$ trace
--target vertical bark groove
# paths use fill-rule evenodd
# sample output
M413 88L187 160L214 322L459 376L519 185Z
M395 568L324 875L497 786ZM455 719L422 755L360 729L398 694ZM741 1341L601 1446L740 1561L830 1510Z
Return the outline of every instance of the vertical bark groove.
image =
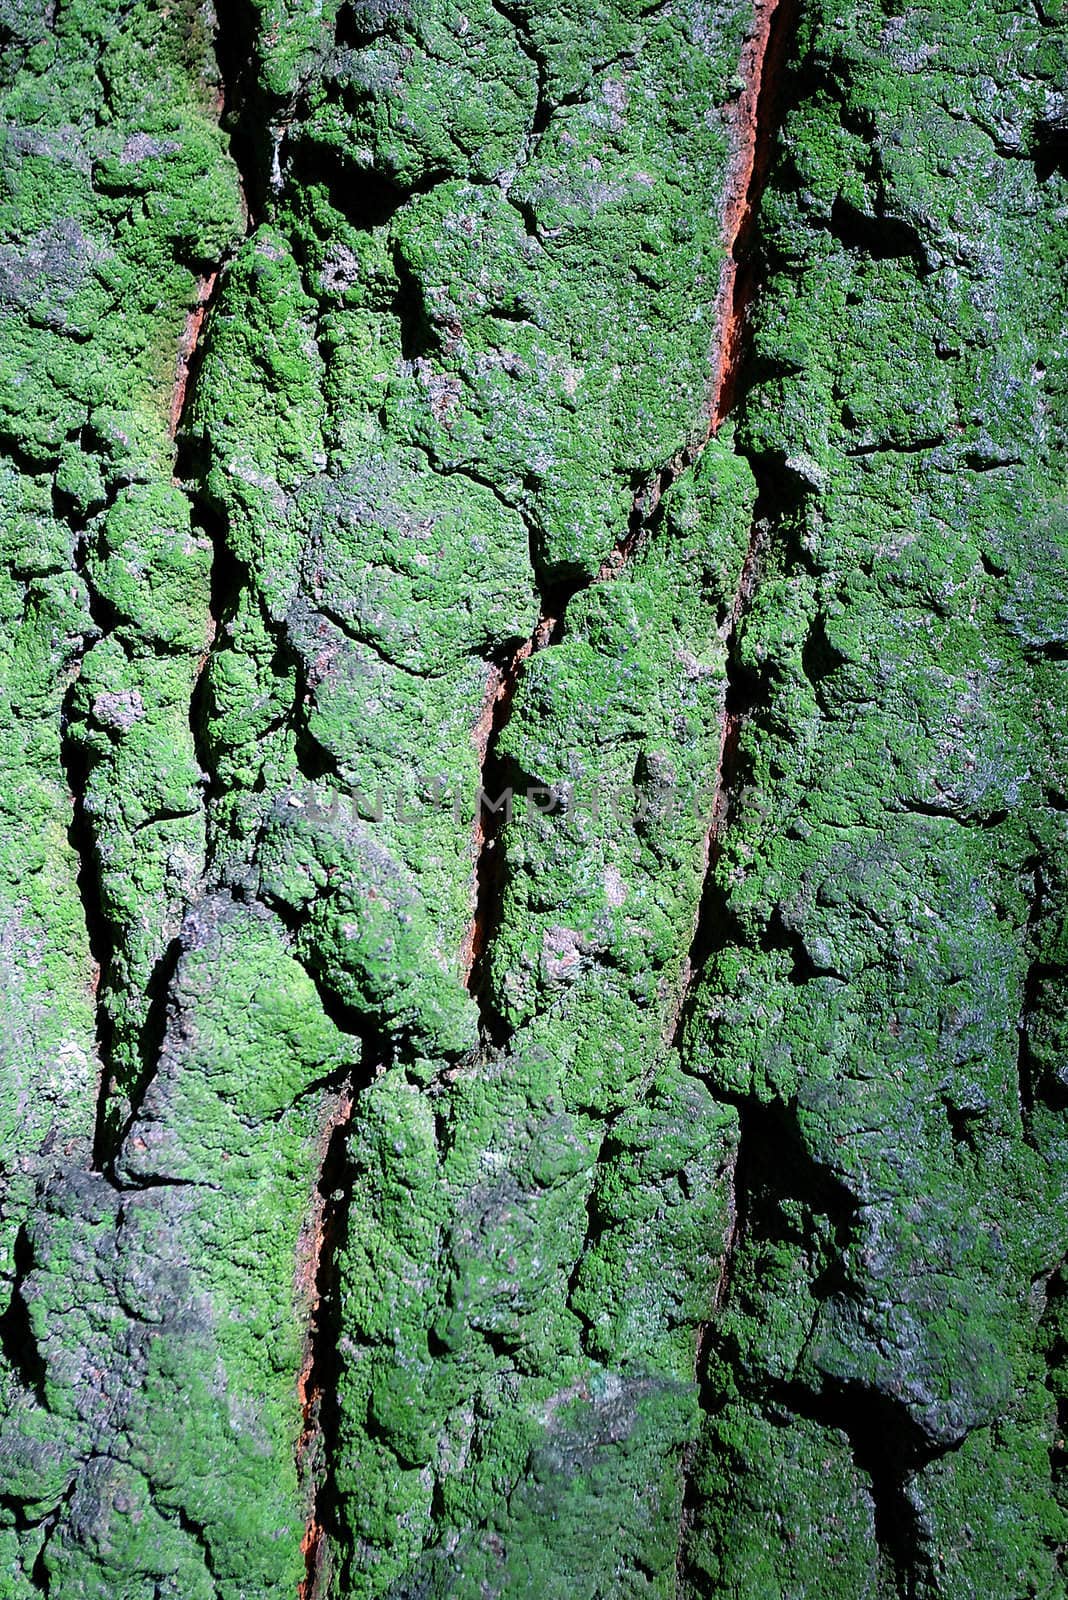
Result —
M337 1532L336 1495L330 1459L336 1442L337 1412L337 1340L341 1329L336 1294L336 1254L343 1237L352 1187L347 1165L347 1140L355 1103L355 1091L350 1084L343 1087L323 1131L321 1164L306 1232L306 1250L297 1282L307 1308L308 1328L303 1364L297 1383L304 1427L297 1445L298 1474L310 1501L302 1547L306 1570L298 1592L299 1600L321 1600L328 1592L332 1574L330 1535Z
M760 204L774 152L789 45L797 22L799 0L756 0L753 29L744 48L741 72L743 87L735 108L733 129L734 155L730 169L724 228L727 249L720 280L707 435L701 445L716 435L735 405L746 352L745 333L756 286L756 235ZM738 633L759 583L761 562L770 530L759 493L749 538L727 622L727 676L709 822L702 853L702 884L690 947L683 967L676 1006L668 1031L668 1043L676 1048L687 1020L695 981L714 943L715 875L736 774L739 743L748 700L737 667ZM745 1224L747 1200L745 1188L749 1133L743 1112L739 1145L728 1179L728 1227L723 1247L723 1258L707 1320L697 1330L693 1365L703 1410L707 1408L703 1366L710 1326L729 1295L735 1247ZM680 1530L676 1582L680 1590L688 1581L686 1541L698 1504L693 1477L695 1445L683 1453Z

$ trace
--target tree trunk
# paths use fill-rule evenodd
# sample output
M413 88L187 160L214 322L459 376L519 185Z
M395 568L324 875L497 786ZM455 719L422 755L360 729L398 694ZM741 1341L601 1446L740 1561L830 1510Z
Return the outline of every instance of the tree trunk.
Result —
M486 1600L1015 1600L1066 1595L1068 1340L1068 14L1062 0L945 0L936 10L824 0L225 0L2 0L0 781L0 1600Z

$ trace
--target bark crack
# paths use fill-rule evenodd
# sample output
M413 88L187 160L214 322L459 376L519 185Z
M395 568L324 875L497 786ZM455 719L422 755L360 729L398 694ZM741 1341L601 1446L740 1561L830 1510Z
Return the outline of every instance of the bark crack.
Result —
M746 334L757 285L756 225L778 133L787 54L795 29L799 0L755 0L752 32L743 47L740 71L743 86L732 115L733 154L729 170L724 225L726 249L718 290L707 428L704 436L661 483L657 501L679 472L692 464L734 409L746 350ZM727 621L727 678L709 824L703 848L702 884L690 947L683 968L677 1004L667 1034L668 1045L677 1046L689 1010L695 977L712 942L712 913L715 901L714 880L737 770L740 736L749 701L738 667L739 629L755 595L771 523L763 513L768 495L760 479L749 540ZM738 1150L728 1177L728 1225L723 1244L723 1257L707 1319L697 1327L693 1367L702 1411L707 1411L709 1398L704 1389L707 1344L711 1325L729 1294L736 1244L745 1227L747 1207L746 1170L749 1131L743 1116ZM696 1445L685 1450L681 1462L681 1501L676 1583L679 1589L687 1582L687 1537L699 1500L694 1481Z
M92 989L96 1010L96 1044L100 1070L97 1090L91 1168L113 1181L109 1169L155 1068L163 1033L162 1021L180 942L175 939L157 962L147 987L150 1009L137 1043L141 1069L139 1081L133 1088L133 1108L116 1128L110 1115L115 1079L114 1027L106 1003L107 974L116 954L116 935L104 909L92 822L86 798L92 763L89 753L80 749L70 730L80 663L62 710L61 758L72 799L73 815L69 837L79 859L78 881L94 967ZM217 265L197 280L195 297L179 337L166 433L173 444L173 471L180 474L186 442L181 435L194 395L203 353L203 333L232 252L228 249ZM75 532L74 569L86 585L90 611L97 633L83 642L82 660L92 645L110 636L123 618L92 580L89 534L68 518ZM203 767L198 712L203 676L217 631L216 582L219 542L212 536L214 555L204 651L197 664L190 696L190 725L198 760ZM222 117L232 96L224 65L223 24L220 17L215 51L226 86L219 110ZM190 484L184 485L196 521L199 498ZM240 169L238 176L243 200L247 189ZM201 516L201 527L211 538L211 530ZM246 231L252 222L245 202ZM100 515L108 510L115 490Z
M141 1067L140 1082L133 1086L131 1111L115 1129L109 1116L114 1082L114 1065L111 1046L112 1028L104 999L97 1002L97 1036L101 1065L94 1136L93 1169L106 1174L154 1073L163 1034L162 1021L180 942L175 938L157 962L146 989L151 1005L138 1042ZM79 878L93 952L97 963L97 985L106 975L116 945L101 903L99 880L89 877L88 864L95 849L85 801L89 762L68 752L66 764L74 802L73 834L83 863ZM196 301L188 315L179 343L169 422L169 436L176 441L194 397L196 379L203 353L201 336L229 256L198 282ZM202 680L218 629L214 564L205 633L205 648L196 665L190 696L190 727L199 764L203 764L197 709L200 701ZM93 609L106 638L115 619L99 617L99 603ZM175 446L175 470L181 468L182 444ZM94 594L83 556L79 570ZM198 510L196 495L188 491L194 516ZM200 801L207 807L206 786ZM209 532L201 517L202 530Z
M308 1516L301 1547L306 1569L298 1589L298 1600L320 1600L328 1593L332 1575L331 1535L338 1532L332 1457L337 1428L337 1352L340 1316L335 1292L337 1251L344 1234L351 1195L351 1176L348 1169L347 1144L356 1098L355 1090L350 1081L341 1090L325 1124L320 1143L321 1163L303 1238L297 1283L308 1310L308 1330L297 1388L303 1423L296 1450L298 1473L308 1501Z
M212 302L222 264L198 280L196 302L189 312L179 343L176 365L176 373L171 405L169 430L171 439L175 439L185 411L187 392L195 381L196 358L203 348L200 342L201 331Z
M87 798L92 762L89 752L74 732L77 686L85 657L94 644L109 635L113 619L105 616L87 566L88 534L75 528L73 569L85 584L94 630L84 635L74 677L61 708L60 759L71 800L72 814L67 837L79 863L76 877L92 967L89 987L94 1005L94 1033L99 1072L92 1142L92 1169L100 1171L106 1142L106 1106L112 1078L113 1025L103 990L115 953L115 937L103 904L95 839Z
M725 229L728 248L722 270L718 296L717 337L713 352L708 438L714 437L733 408L745 355L744 337L757 288L755 239L757 220L777 134L787 53L796 23L798 0L756 0L753 30L742 52L743 89L734 110L734 153L728 183ZM695 974L701 966L709 933L711 888L723 836L736 769L740 734L748 702L737 664L739 628L749 610L759 582L762 557L767 546L772 519L763 513L771 497L766 482L758 495L749 540L727 621L727 680L709 826L704 846L702 888L690 949L683 970L678 1003L668 1034L669 1043L676 1044L685 1022Z

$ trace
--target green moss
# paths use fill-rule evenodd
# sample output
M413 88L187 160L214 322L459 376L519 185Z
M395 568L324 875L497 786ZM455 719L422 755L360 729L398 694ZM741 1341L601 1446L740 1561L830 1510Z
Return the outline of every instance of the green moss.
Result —
M633 3L390 7L257 1L226 23L227 107L256 225L221 128L210 9L70 0L51 18L5 6L0 204L1 377L0 750L0 1126L9 1168L0 1241L10 1303L0 1322L0 1592L70 1596L292 1596L314 1508L336 1591L358 1597L791 1595L1054 1596L1064 1485L1049 1463L1062 1387L1063 1087L1065 644L1063 59L1052 7L803 10L783 88L783 126L751 249L761 276L738 415L703 447L721 267L730 110L749 13ZM520 797L499 828L475 827L479 784ZM301 1409L314 1343L337 1393ZM183 366L214 273L219 276L191 375ZM468 992L476 920L492 935Z

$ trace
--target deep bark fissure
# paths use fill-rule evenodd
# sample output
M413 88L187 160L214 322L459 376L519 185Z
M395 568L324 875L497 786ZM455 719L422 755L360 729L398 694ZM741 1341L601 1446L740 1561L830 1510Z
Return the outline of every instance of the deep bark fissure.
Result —
M653 528L665 482L677 477L681 456L653 475L635 495L626 533L622 535L595 574L540 585L542 601L539 619L531 635L519 645L502 666L491 665L482 712L473 732L480 768L480 784L476 802L475 833L474 908L461 955L464 982L480 1006L484 1036L489 1044L503 1045L511 1032L494 1007L488 988L488 962L493 935L501 919L505 863L500 846L500 832L508 813L499 802L508 789L509 769L499 750L499 739L510 719L524 663L535 653L560 642L570 601L580 592L618 577Z
M94 957L98 962L101 986L106 986L107 974L115 953L115 938L100 899L99 874L88 877L84 851L95 853L92 831L85 809L85 796L90 768L88 757L69 754L66 764L76 810L73 830L80 843L83 866L79 878ZM117 1129L112 1125L111 1104L115 1086L112 1044L113 1028L105 1001L97 1000L97 1034L101 1063L94 1137L94 1170L109 1171L134 1114L133 1107ZM170 420L171 437L176 436L194 396L195 380L201 356L200 337L224 263L200 282L197 302L189 316L180 342ZM139 1103L153 1075L163 1037L163 1019L170 982L176 966L180 940L175 937L156 963L146 989L150 1007L137 1041L140 1070L137 1083L131 1086L132 1101ZM198 765L204 766L197 714L201 682L217 630L217 619L209 598L205 651L197 666L190 694L190 727ZM190 492L194 522L207 534L203 519L198 517L198 497ZM182 451L175 446L175 470L179 468ZM92 946L96 929L97 949ZM206 804L206 786L201 801Z
M801 0L755 0L753 30L743 49L740 73L744 87L735 105L732 123L734 153L728 177L724 227L727 249L717 299L717 336L713 354L709 433L714 434L733 409L745 356L744 341L750 312L757 290L757 253L755 247L759 209L773 157L782 110L782 90L788 52L796 25Z
M711 791L710 820L703 844L701 886L689 949L682 969L676 1006L668 1030L668 1043L678 1046L695 1003L695 981L721 940L724 915L723 898L717 875L733 798L736 793L742 765L741 735L744 723L757 707L760 688L739 662L739 633L759 581L761 565L779 518L764 514L765 493L762 488L756 504L750 538L728 620L726 675L720 725L720 741Z
M118 494L118 485L113 485L92 508L79 507L52 482L52 511L57 521L66 523L72 537L71 568L84 585L86 603L92 626L81 635L81 647L72 680L61 704L59 758L71 800L72 814L66 837L78 861L76 880L92 968L90 990L94 1006L94 1042L99 1073L91 1147L93 1168L98 1171L106 1139L105 1104L112 1073L116 1028L106 1001L108 980L116 952L116 934L104 903L97 844L88 801L90 777L95 763L87 741L78 733L82 720L77 708L79 681L86 657L97 644L111 637L122 619L117 609L99 589L94 580L91 561L100 529ZM120 640L128 657L129 645Z
M0 1318L0 1351L13 1371L41 1406L45 1404L45 1386L46 1368L31 1323L27 1304L22 1292L26 1279L34 1265L32 1244L25 1226L21 1226L16 1234L13 1249L14 1274L8 1304Z
M201 799L206 815L210 815L211 803L221 792L210 736L211 682L209 669L214 653L224 645L227 624L236 613L241 595L249 579L248 568L233 556L229 546L226 517L209 504L206 497L197 491L195 470L191 468L189 474L190 491L195 498L197 521L200 529L211 542L212 557L205 647L199 659L189 703L189 721L194 750L200 774ZM209 827L207 841L206 875L211 871L211 840Z
M708 435L714 435L733 408L745 359L744 337L756 291L756 237L759 208L770 168L781 111L786 55L796 24L799 0L757 0L753 32L743 51L744 88L736 105L734 162L728 184L726 227L728 249L721 275ZM758 490L749 540L728 616L727 677L721 723L720 747L713 779L710 824L704 846L703 883L690 950L683 970L678 1004L669 1033L675 1044L686 1018L694 978L712 944L710 895L736 773L741 726L753 697L738 660L739 633L759 582L761 562L784 497L767 463L751 460Z
M787 55L796 25L800 0L756 0L752 31L743 49L741 72L743 88L733 112L733 150L723 228L727 250L720 278L707 433L680 468L694 459L733 411L746 355L746 335L757 286L757 223L780 123ZM767 513L779 500L774 486L752 462L758 490L748 544L729 611L726 643L727 671L709 825L704 842L702 882L690 946L681 975L678 1001L667 1032L668 1044L677 1046L692 1003L694 980L715 943L713 912L719 897L716 870L738 768L742 724L752 704L752 689L739 663L739 632L754 597L773 520ZM751 1134L741 1107L738 1151L728 1179L728 1226L721 1265L708 1317L696 1330L694 1368L702 1414L716 1405L706 1377L707 1346L711 1325L729 1295L736 1248L746 1226ZM682 1453L677 1589L689 1583L687 1540L700 1500L694 1480L697 1443Z
M491 0L492 8L514 28L518 47L534 67L536 96L527 143L528 156L539 136L547 129L555 108L548 95L547 66L543 57L537 50L521 17L502 0Z
M298 1383L303 1427L296 1447L298 1474L309 1503L302 1547L306 1571L298 1590L299 1600L322 1600L331 1585L333 1548L341 1533L334 1463L339 1420L338 1392L340 1313L337 1295L336 1257L346 1233L352 1186L347 1147L357 1092L350 1081L340 1092L323 1132L322 1157L307 1225L308 1259L302 1276L310 1310L304 1357Z
M532 654L561 640L569 604L576 594L617 577L653 537L661 519L663 498L677 480L696 465L703 449L723 421L734 395L742 353L741 340L754 287L750 274L756 214L773 151L779 81L798 0L757 0L754 31L743 50L744 88L735 109L735 153L728 176L724 238L727 247L717 299L717 336L712 350L710 390L704 425L669 461L642 478L635 488L627 526L595 573L541 583L542 607L537 626L503 667L491 667L483 713L474 732L480 759L482 793L502 793L508 773L499 756L498 740L511 715L522 666ZM483 819L480 800L475 822L475 905L462 950L463 980L480 1005L486 1041L502 1045L510 1033L488 994L487 962L494 930L499 923L504 866L499 840L503 814L489 807ZM748 602L757 535L747 558L736 604ZM515 23L503 4L494 8Z
M391 1056L389 1041L374 1033L367 1021L334 993L306 951L293 951L313 982L324 1010L340 1031L362 1044L361 1066L347 1070L322 1130L318 1166L303 1232L297 1285L308 1312L304 1354L296 1385L302 1423L295 1445L296 1470L307 1513L301 1543L305 1571L298 1588L299 1600L323 1600L333 1583L344 1540L335 1467L340 1420L341 1310L338 1294L338 1256L347 1235L353 1180L348 1153L352 1121L361 1095ZM249 229L269 210L283 183L278 165L280 139L246 45L255 30L240 25L252 15L246 0L229 0L219 14L218 58L228 87L224 116L250 208ZM189 487L203 529L214 545L210 637L190 709L198 760L206 776L206 801L219 793L208 733L208 664L251 576L231 550L225 510L209 503L202 489L203 462L195 458L189 464ZM352 226L367 230L383 226L415 194L429 191L441 178L436 176L409 190L370 170L349 171L328 152L305 141L289 144L286 177L325 185L331 201ZM285 628L264 612L264 622L277 643L276 664L295 673L296 699L287 719L293 735L298 769L308 782L337 775L337 760L311 735L306 714L306 669ZM404 344L421 347L432 335L417 289L398 263L397 315ZM299 934L302 919L281 903L272 906L293 938ZM185 397L186 409L195 398L195 367ZM309 285L312 298L323 298Z
M167 998L180 950L180 936L173 939L156 963L147 986L149 1010L136 1042L140 1068L137 1081L131 1088L131 1108L116 1127L111 1116L114 1088L114 1028L105 1000L108 972L115 955L116 939L102 903L99 873L94 869L95 843L85 803L91 760L66 737L76 684L65 701L63 762L75 807L70 837L81 861L78 880L95 967L97 1053L100 1065L93 1138L93 1170L108 1174L156 1069L163 1038ZM167 430L174 443L173 469L190 502L192 524L209 539L213 552L204 650L198 662L190 695L189 720L195 755L205 779L201 802L206 807L210 782L204 751L202 705L204 676L218 630L217 578L220 556L218 530L198 486L199 464L190 460L195 453L185 430L204 356L204 335L233 250L228 249L213 268L198 278L195 297L179 337ZM218 6L215 52L223 84L220 120L232 119L231 149L245 206L247 230L253 223L247 203L248 175L237 155L241 147L241 116L236 110L235 84L243 56L231 36L241 0L236 5ZM86 564L89 552L84 535L76 543L75 569L87 584L91 614L103 637L108 637L120 619L111 604L96 589Z
M482 712L473 732L480 770L474 825L474 908L461 951L463 981L479 1005L484 1039L490 1044L503 1045L510 1031L492 1003L488 967L493 937L501 920L505 865L500 836L507 814L509 768L498 745L511 716L522 667L531 654L548 644L556 620L544 610L534 631L501 665L491 665Z
M1049 1447L1052 1484L1062 1505L1068 1504L1068 1396L1065 1378L1068 1373L1068 1315L1063 1307L1068 1298L1068 1264L1063 1262L1050 1274L1046 1287L1046 1302L1041 1322L1048 1331L1043 1350L1046 1368L1046 1385L1052 1408L1052 1436Z
M602 1210L597 1182L598 1176L605 1164L620 1152L621 1147L613 1134L621 1113L606 1122L598 1149L591 1168L591 1183L585 1202L585 1231L569 1275L565 1296L567 1305L583 1323L586 1331L592 1326L587 1317L572 1304L583 1262L588 1251L595 1247L605 1235L610 1222ZM585 1333L580 1337L584 1347L586 1343Z
M360 1061L347 1067L340 1079L332 1074L329 1085L337 1097L324 1122L310 1209L302 1232L296 1279L297 1293L308 1311L302 1363L297 1382L302 1427L294 1448L299 1483L308 1508L301 1547L306 1565L297 1600L326 1600L334 1573L334 1559L344 1540L335 1465L340 1416L337 1381L340 1370L341 1311L338 1295L337 1255L346 1240L353 1184L348 1148L352 1122L362 1094L394 1060L390 1039L337 996L297 942L302 918L281 902L271 905L294 942L294 954L313 983L322 1008L338 1030L360 1044Z
M224 263L219 263L212 271L198 279L196 302L188 314L180 340L176 365L176 373L170 412L170 436L175 439L185 413L187 394L191 395L203 357L203 345L201 333L213 301L220 271Z
M100 1171L108 1150L106 1112L112 1079L113 1020L103 995L115 952L114 932L103 905L94 835L86 802L92 764L86 747L69 734L76 683L65 697L61 718L61 742L60 757L72 803L72 819L66 836L78 862L76 880L92 965L91 992L94 1004L94 1033L98 1072L92 1143L92 1169Z
M214 50L222 84L222 102L218 121L229 137L229 152L239 173L251 230L262 217L269 204L274 142L263 139L263 132L273 133L270 109L258 78L258 63L255 51L259 18L251 0L216 0L216 29Z
M306 1231L307 1257L301 1272L310 1310L304 1360L297 1384L303 1425L296 1447L298 1475L310 1509L302 1545L306 1571L299 1592L303 1600L319 1600L329 1583L333 1535L341 1531L332 1463L338 1423L337 1381L340 1314L336 1293L336 1256L345 1234L351 1185L347 1164L348 1131L359 1088L351 1071L326 1126ZM204 490L205 462L202 444L189 429L212 311L224 282L230 251L201 280L179 342L169 424L175 444L175 470L189 499L195 527L210 541L213 552L205 643L190 693L189 722L202 782L204 807L220 791L209 740L208 668L227 618L233 614L250 574L230 551L225 513L210 502ZM229 129L243 194L263 210L268 192L266 163L249 116L255 69L244 45L251 36L251 9L241 0L219 8L216 52L225 86L223 121ZM117 1134L109 1127L108 1110L112 1087L107 1010L98 1002L98 1047L102 1062L94 1146L97 1169L109 1168L129 1129L156 1071L164 1039L172 984L184 946L180 934L162 955L149 986L150 1009L140 1036L142 1068L130 1112ZM110 927L99 903L99 879L92 867L94 849L84 799L89 769L89 755L68 744L65 759L75 810L72 833L82 864L79 881L97 969L105 975L114 953ZM358 1036L361 1022L333 1001L312 971L325 1010L343 1031ZM181 1524L202 1546L209 1575L212 1561L202 1533L180 1512ZM115 619L102 614L90 583L91 611L102 632L109 631ZM256 219L248 206L246 237ZM211 887L207 872L200 893ZM12 1323L11 1336L24 1332Z
M708 1373L708 1345L712 1323L727 1302L735 1258L735 1246L747 1224L745 1210L748 1188L746 1168L751 1148L744 1116L740 1108L738 1142L733 1157L725 1169L724 1178L727 1188L727 1226L723 1240L723 1254L710 1302L708 1319L699 1325L696 1331L693 1368L699 1410L702 1416L714 1409L717 1399ZM688 1579L688 1540L696 1525L702 1504L696 1469L701 1440L699 1436L683 1447L679 1463L680 1488L678 1540L675 1571L676 1593L680 1592Z
M204 465L200 445L188 427L206 352L208 327L225 283L226 270L237 248L235 243L200 281L197 302L189 314L180 345L171 413L171 434L176 441L175 470L190 501L194 524L210 543L212 554L204 651L200 656L190 698L189 717L190 729L203 785L202 800L206 812L214 783L207 741L207 671L226 615L234 609L245 573L229 552L225 516L210 503L203 489ZM255 227L256 173L250 106L255 90L248 77L254 66L250 42L255 36L255 15L248 0L217 0L214 51L222 83L222 100L219 110L220 126L229 132L229 155L235 166L245 217L245 238Z
M149 1006L138 1040L141 1070L136 1083L131 1086L129 1110L119 1129L106 1139L106 1147L98 1151L99 1168L110 1180L114 1181L114 1162L141 1109L149 1085L155 1073L164 1041L169 1008L170 990L183 947L180 934L172 939L156 963L146 989ZM101 1106L101 1116L103 1120L106 1104ZM106 1121L101 1134L107 1132Z

